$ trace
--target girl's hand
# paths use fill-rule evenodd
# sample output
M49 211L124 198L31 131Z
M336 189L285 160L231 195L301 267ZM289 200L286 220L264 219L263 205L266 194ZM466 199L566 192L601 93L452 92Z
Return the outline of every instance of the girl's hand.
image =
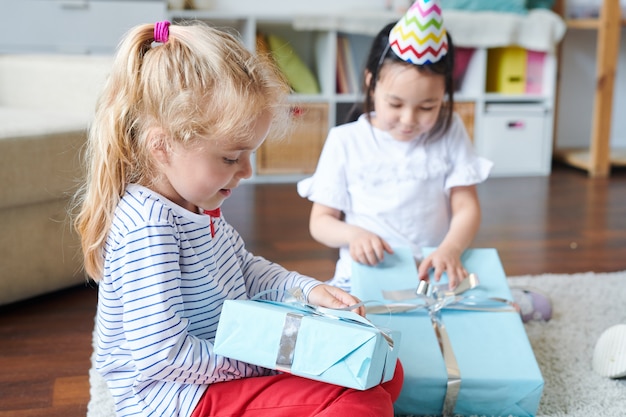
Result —
M349 242L349 249L352 259L362 264L373 266L377 264L383 260L385 252L392 254L393 252L392 248L386 241L375 234L360 228L353 235Z
M468 273L462 264L460 258L460 253L454 250L448 249L444 247L440 247L424 259L420 264L418 270L419 280L428 280L429 269L434 268L434 275L435 281L439 281L443 272L447 273L449 284L449 289L453 289L464 279L468 276Z
M323 307L339 309L340 308L345 308L360 303L360 300L343 290L339 288L325 284L317 286L310 291L308 298L308 302L313 305L317 305ZM352 310L365 318L365 307L362 305Z
M425 258L418 269L420 279L428 279L429 269L434 268L434 279L439 281L443 272L447 273L449 280L449 288L454 289L468 274L461 262L460 258L463 251L468 248L477 232L480 222L481 215L476 186L460 186L451 188L450 201L452 212L452 218L449 229L445 237L435 252Z

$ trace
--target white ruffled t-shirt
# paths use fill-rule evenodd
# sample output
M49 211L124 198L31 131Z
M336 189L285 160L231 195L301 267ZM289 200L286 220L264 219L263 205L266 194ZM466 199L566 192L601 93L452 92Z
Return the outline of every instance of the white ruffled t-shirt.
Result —
M484 181L488 176L493 163L476 154L460 117L455 114L449 131L440 139L427 139L424 134L408 142L397 141L390 134L372 126L364 115L354 122L335 127L330 130L314 174L298 183L298 195L317 203L337 209L344 213L346 223L356 225L377 234L394 246L409 246L417 260L421 259L422 248L437 246L447 233L451 219L450 189L457 186L473 185ZM349 291L352 260L347 246L340 249L334 277L330 283Z

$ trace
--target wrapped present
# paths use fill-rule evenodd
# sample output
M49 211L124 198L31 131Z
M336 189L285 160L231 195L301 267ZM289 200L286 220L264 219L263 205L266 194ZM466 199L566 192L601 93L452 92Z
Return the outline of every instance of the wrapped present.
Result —
M398 415L440 415L535 416L543 390L544 382L519 314L511 307L511 294L496 249L470 249L463 254L462 261L467 270L473 272L475 280L465 279L463 288L455 293L448 292L445 274L435 296L421 292L414 260L409 249L396 248L395 253L380 266L370 267L355 263L352 277L353 293L363 300L377 300L371 310L380 314L368 314L368 318L377 325L388 327L401 332L403 341L398 356L404 368L405 378L401 394L394 406Z
M393 378L400 339L399 332L388 332L375 327L372 323L355 313L348 311L321 308L295 303L279 303L260 300L226 300L223 306L214 344L214 353L230 358L312 379L361 390L367 389Z

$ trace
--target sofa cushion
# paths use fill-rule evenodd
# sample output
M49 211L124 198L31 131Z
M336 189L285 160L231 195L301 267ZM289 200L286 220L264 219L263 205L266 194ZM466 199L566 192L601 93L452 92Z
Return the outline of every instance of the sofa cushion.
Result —
M10 207L65 198L73 193L81 178L79 153L85 142L88 122L82 117L43 111L0 108L0 184L0 208Z
M9 54L11 55L0 55L0 106L7 107L46 110L81 115L86 118L90 118L94 113L97 97L103 86L112 64L112 56L72 55L48 55L44 54L30 55Z

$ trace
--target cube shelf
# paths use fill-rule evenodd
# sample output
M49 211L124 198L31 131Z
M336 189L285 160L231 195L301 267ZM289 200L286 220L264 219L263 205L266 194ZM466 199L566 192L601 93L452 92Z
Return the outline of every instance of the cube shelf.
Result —
M325 28L323 24L313 29L305 29L294 23L297 18L301 24L302 16L259 14L245 14L227 10L170 10L170 20L200 19L220 28L227 28L238 35L252 51L257 47L256 34L273 34L289 42L290 48L315 77L319 86L319 94L293 94L291 99L295 109L297 125L291 137L280 140L269 139L255 155L253 181L267 182L282 181L297 181L313 172L330 127L346 122L355 104L362 101L361 85L364 62L373 36L337 30L332 24ZM459 48L457 56L459 67L455 74L455 109L462 119L478 153L494 161L496 167L491 176L546 175L550 173L556 76L556 60L554 54L507 48ZM505 84L507 75L511 85L511 72L520 66L510 56L517 54L517 61L523 64L523 72L517 75L519 83L515 88ZM505 119L519 111L516 117L524 129L510 128ZM506 110L494 113L495 108Z

